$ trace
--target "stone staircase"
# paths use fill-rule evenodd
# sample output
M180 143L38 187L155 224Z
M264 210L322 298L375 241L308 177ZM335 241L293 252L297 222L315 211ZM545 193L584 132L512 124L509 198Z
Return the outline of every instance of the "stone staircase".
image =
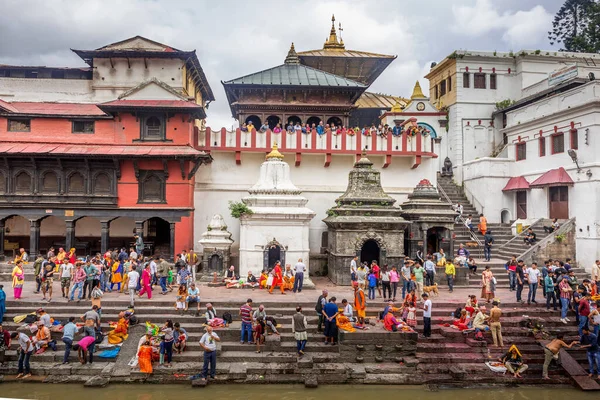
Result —
M322 335L316 331L316 317L312 311L314 303L302 302L309 325L309 338L305 357L298 359L295 354L295 342L291 328L291 319L297 303L287 300L264 302L267 311L278 320L281 336L269 335L260 354L253 345L239 343L240 323L238 317L239 303L232 301L212 302L219 313L229 311L235 320L230 327L217 330L221 340L218 347L217 382L274 383L306 383L309 378L316 383L412 384L468 385L477 382L496 384L514 384L512 377L493 373L484 365L485 361L499 357L502 351L487 347L492 340L487 333L485 342L476 342L473 338L443 324L452 323L451 314L461 303L434 298L432 322L433 334L429 339L417 339L416 354L399 356L401 349L377 348L401 333L381 333L381 323L367 331L345 334L341 339L356 337L363 338L375 334L376 341L365 339L363 348L356 347L356 356L364 356L362 362L349 360L340 350L341 346L327 346L322 343ZM164 300L145 304L139 300L136 313L142 325L145 321L161 324L168 318L180 323L189 334L188 347L182 354L174 354L173 368L158 369L155 364L154 374L149 379L135 370L123 369L117 373L117 364L129 361L131 354L123 351L117 360L102 361L98 357L92 366L77 363L76 353L72 351L69 365L57 365L62 361L63 349L59 333L52 333L59 344L58 352L49 351L32 357L32 370L34 377L47 382L85 382L94 376L104 376L112 382L156 382L165 383L188 382L187 376L198 373L201 367L202 353L198 341L203 331L204 316L196 317L190 312L182 316L176 314L171 301ZM558 312L547 312L543 307L530 307L508 302L502 305L504 315L502 320L505 348L517 343L531 369L520 383L531 384L541 383L542 348L527 329L520 327L525 315L543 320L546 327L554 332L566 332L569 340L576 335L576 326L560 324ZM49 315L63 323L70 316L80 316L90 307L87 303L61 303L43 304ZM4 329L14 330L18 327L12 320L14 316L33 311L39 305L8 301ZM103 303L103 331L108 330L108 321L116 321L118 312L126 308L127 302L107 299ZM7 381L16 374L16 353L13 347L7 351L8 365L0 368ZM550 373L554 379L544 384L570 384L569 380L558 367L552 365ZM144 330L140 327L130 330L130 337L122 348L131 345L135 348ZM383 303L378 300L369 303L368 316L374 319L377 312L383 308ZM574 356L583 365L587 365L585 351L574 351ZM422 314L419 310L417 331L422 332Z
M513 255L520 256L531 248L523 242L523 234L516 238L512 233L511 225L498 223L488 223L488 229L491 231L495 241L492 251L492 258L500 258L508 260ZM453 204L460 203L463 207L463 217L467 217L470 213L473 218L473 224L475 227L475 236L483 243L483 235L477 231L476 227L479 222L478 212L465 195L461 187L455 184L450 177L438 175L438 183L451 201L450 208ZM465 244L474 242L470 233L463 223L457 223L455 226L455 235L454 242L456 248L459 243ZM542 219L533 224L532 227L537 236L538 243L549 234L543 231L543 226L549 226L551 221ZM483 249L479 247L468 247L468 249L476 258L483 258ZM448 201L442 195L442 200Z

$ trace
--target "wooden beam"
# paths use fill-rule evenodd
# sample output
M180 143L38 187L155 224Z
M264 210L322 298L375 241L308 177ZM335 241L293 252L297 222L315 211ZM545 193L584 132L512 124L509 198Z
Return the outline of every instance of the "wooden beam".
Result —
M126 59L128 64L128 68L131 69L131 66L130 59L128 56Z
M143 59L144 61L145 69L149 69L148 68L147 58L144 57Z
M139 168L137 160L133 160L133 163L134 171L136 179L139 179Z
M422 160L422 156L421 155L417 155L416 154L415 159L413 166L412 165L411 169L415 169L420 165L421 165Z
M332 155L331 153L327 153L325 159L324 167L329 167L331 163Z
M167 160L163 160L163 171L166 179L170 178L169 177L168 162Z
M385 161L382 167L383 168L388 168L391 163L392 159L392 155L390 154L386 154L385 157Z
M114 69L114 62L112 57L109 57L110 65L111 63L111 68Z
M300 166L301 162L301 153L296 153L295 160L295 165L296 167Z
M194 166L191 170L188 175L188 180L192 178L195 174L200 166L203 162L201 158L198 158L194 160Z
M185 161L184 159L180 159L179 162L180 166L181 174L182 179L185 179L186 175L185 170Z
M236 165L241 165L241 151L236 151L235 156L236 161Z
M120 162L117 158L113 158L113 163L116 171L116 175L117 179L120 179L121 177L121 173Z

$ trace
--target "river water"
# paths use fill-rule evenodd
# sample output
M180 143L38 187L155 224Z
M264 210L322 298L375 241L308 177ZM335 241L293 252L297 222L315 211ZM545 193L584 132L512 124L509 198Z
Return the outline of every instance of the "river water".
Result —
M321 386L316 389L307 389L300 385L224 385L214 384L204 388L195 388L185 385L154 385L150 384L110 385L105 388L85 388L81 385L69 384L45 384L35 383L27 384L7 383L0 385L0 398L11 398L49 400L76 399L103 400L184 400L192 398L207 397L214 400L315 400L319 399L334 400L369 400L374 398L402 400L551 400L574 398L581 400L598 400L598 394L590 392L585 393L573 388L563 387L558 388L540 387L468 389L441 389L437 392L429 391L424 387L406 386L340 385Z

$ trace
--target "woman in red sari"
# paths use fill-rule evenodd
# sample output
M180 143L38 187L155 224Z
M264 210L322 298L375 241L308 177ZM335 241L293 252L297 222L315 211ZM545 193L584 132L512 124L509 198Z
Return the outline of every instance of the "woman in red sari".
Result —
M276 286L279 286L282 294L286 294L284 292L283 279L281 266L279 261L277 261L274 268L273 273L273 282L269 291L271 295L273 290Z

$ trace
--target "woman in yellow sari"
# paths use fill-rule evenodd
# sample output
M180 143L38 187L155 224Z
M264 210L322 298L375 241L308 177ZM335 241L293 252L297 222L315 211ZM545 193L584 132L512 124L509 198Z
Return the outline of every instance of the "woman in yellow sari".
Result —
M139 350L137 355L138 357L138 361L140 372L148 374L152 374L153 371L152 364L153 349L149 342L147 341L142 344Z
M108 342L111 344L118 344L122 342L127 339L128 335L128 321L124 317L125 313L122 311L119 315L120 318L115 329L111 331L108 335Z
M22 291L24 283L24 271L22 267L22 261L18 260L13 270L12 273L12 283L14 298L16 300L21 300Z

